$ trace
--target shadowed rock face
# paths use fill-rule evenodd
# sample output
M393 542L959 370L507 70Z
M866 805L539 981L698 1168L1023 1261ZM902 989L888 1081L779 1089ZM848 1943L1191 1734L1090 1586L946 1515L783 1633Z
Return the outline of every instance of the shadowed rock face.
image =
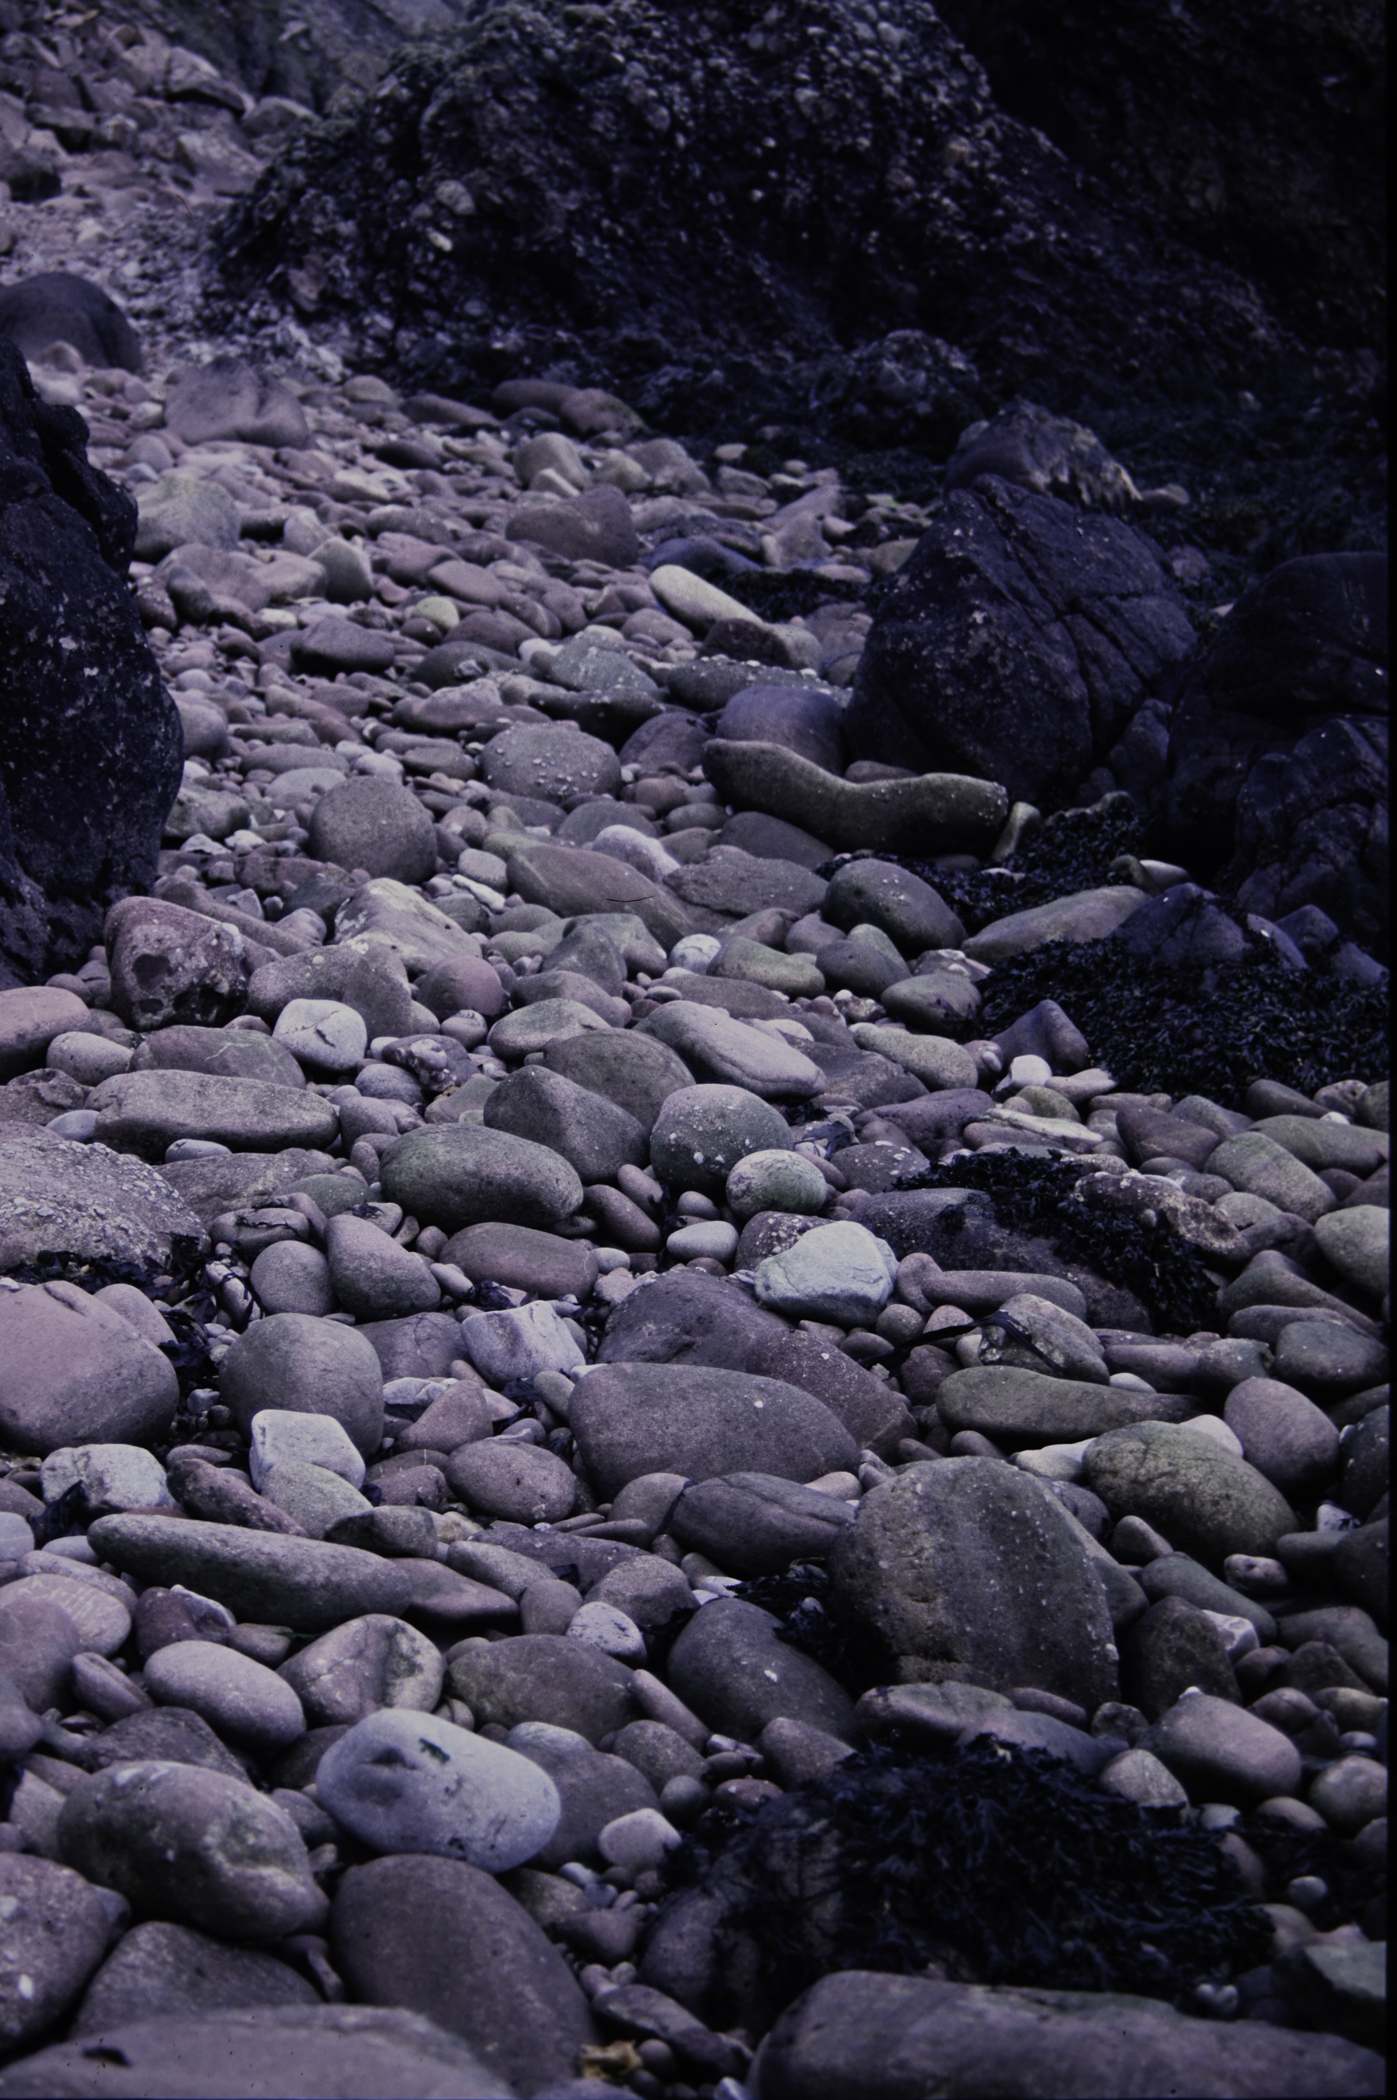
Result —
M117 898L148 885L155 876L162 824L180 783L184 744L178 714L163 686L124 580L137 522L134 503L86 461L86 428L77 412L38 401L18 350L0 339L0 985L31 982L81 961L100 934L105 910Z
M243 288L271 278L306 311L366 323L425 379L500 375L580 349L605 378L688 367L695 403L781 386L781 366L901 329L935 332L918 369L888 396L901 411L918 392L943 454L974 411L978 368L993 388L1118 381L1142 370L1173 386L1252 367L1275 335L1247 284L1152 241L1038 134L997 111L982 70L931 9L890 0L876 27L834 0L775 10L738 0L697 13L679 0L634 0L589 17L555 0L536 7L482 0L457 38L402 49L373 100L309 133L260 184L230 232L231 276Z

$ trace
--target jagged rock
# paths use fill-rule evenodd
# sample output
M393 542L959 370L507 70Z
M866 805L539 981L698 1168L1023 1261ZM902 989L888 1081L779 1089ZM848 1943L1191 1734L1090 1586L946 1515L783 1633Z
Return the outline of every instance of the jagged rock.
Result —
M105 909L117 896L148 886L155 876L162 823L179 787L183 747L179 716L164 689L124 580L135 529L134 504L86 461L86 428L76 411L40 402L16 348L0 338L0 983L31 983L81 960L100 935Z

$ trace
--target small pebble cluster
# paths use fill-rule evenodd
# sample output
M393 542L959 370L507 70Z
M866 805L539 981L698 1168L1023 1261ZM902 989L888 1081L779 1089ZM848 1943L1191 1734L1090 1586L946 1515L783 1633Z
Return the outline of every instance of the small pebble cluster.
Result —
M1084 2050L1108 2091L1144 2061L1254 2095L1380 2092L1387 1778L1388 1084L1378 1072L1336 1072L1311 1097L1261 1074L1240 1099L1124 1091L1053 999L981 1034L982 985L999 964L1195 911L1188 869L1154 860L968 931L934 881L1007 867L1040 818L991 779L842 760L839 721L871 621L858 596L908 558L925 515L875 495L853 550L836 470L747 471L734 444L703 466L610 395L524 378L470 403L298 365L273 381L232 357L142 377L62 343L30 360L43 399L83 408L95 461L137 497L135 601L181 719L187 757L150 894L122 898L82 966L0 996L0 2092L183 2092L217 2047L244 2079L370 2077L383 2092L726 2100L815 2094L827 2045L852 2085L929 2010L979 2065L977 2090L1057 2091ZM722 1891L675 1873L682 1846L770 1813L877 1745L919 1756L1047 1753L1153 1830L1180 1819L1215 1838L1220 1890L1264 1913L1268 1958L1237 1976L1200 1971L1183 2002L1022 1996L943 1964L911 1977L839 1972L763 2020L724 1963ZM1083 1212L1177 1240L1206 1283L1209 1320L1173 1333L1143 1286L1067 1255L957 1166L996 1153L1068 1164ZM743 1593L782 1576L841 1637L819 1660L806 1630ZM1277 1881L1258 1818L1336 1863ZM765 619L741 595L798 570L809 611ZM187 170L235 166L230 104L217 160L176 138Z

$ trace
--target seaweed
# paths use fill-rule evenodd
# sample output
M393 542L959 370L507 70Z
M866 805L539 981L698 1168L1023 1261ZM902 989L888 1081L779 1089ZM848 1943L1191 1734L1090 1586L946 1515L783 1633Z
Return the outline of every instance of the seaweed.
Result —
M855 1697L877 1681L875 1674L881 1660L864 1639L834 1616L830 1604L831 1581L827 1568L816 1562L795 1562L779 1573L752 1578L739 1584L732 1594L765 1610L781 1621L777 1637L817 1662Z
M1137 1216L1076 1200L1078 1181L1095 1170L1090 1158L1057 1159L1011 1147L961 1156L898 1180L899 1189L972 1188L989 1196L999 1222L1020 1233L1049 1240L1063 1260L1081 1263L1108 1281L1133 1292L1148 1308L1158 1332L1188 1334L1216 1319L1216 1282L1196 1252L1162 1220L1150 1225Z
M1119 879L1112 874L1113 864L1122 853L1138 854L1143 848L1143 825L1138 809L1129 796L1116 792L1090 807L1066 809L1052 814L1022 842L1007 864L969 869L945 868L910 855L879 854L929 883L956 912L971 934L999 918Z
M785 621L836 601L845 600L861 603L867 598L868 585L819 575L812 570L741 570L723 579L723 588L763 621Z
M828 1777L744 1814L727 1808L703 1818L667 1871L672 1883L705 1883L731 1891L723 1938L747 1937L757 1947L768 1989L783 2003L830 1971L853 1968L917 1974L933 1963L958 1980L1099 1992L1134 1992L1183 2003L1206 1981L1221 1983L1266 1961L1271 1941L1271 1921L1245 1898L1234 1861L1182 1809L1147 1809L1109 1794L1045 1751L980 1741L937 1759L893 1738L843 1761Z
M1118 1087L1131 1091L1205 1095L1224 1106L1243 1109L1247 1087L1259 1077L1280 1081L1309 1096L1339 1077L1375 1079L1387 1071L1389 1056L1387 985L1365 986L1321 968L1296 971L1253 935L1242 958L1201 971L1160 966L1130 952L1117 936L1078 944L1054 942L998 964L981 984L983 1033L993 1036L1046 997L1057 1001L1086 1039L1093 1061L1109 1070Z

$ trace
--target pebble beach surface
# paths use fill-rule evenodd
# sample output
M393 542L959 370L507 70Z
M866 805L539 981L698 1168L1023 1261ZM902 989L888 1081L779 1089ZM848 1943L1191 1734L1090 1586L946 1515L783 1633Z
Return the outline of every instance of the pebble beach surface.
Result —
M874 619L862 597L909 561L929 514L875 495L854 544L838 470L789 459L759 475L735 443L699 460L610 395L523 377L469 400L405 393L289 336L273 376L152 317L141 374L59 339L25 349L39 401L82 411L89 461L136 499L134 602L183 732L183 770L148 889L113 902L85 961L0 994L0 2094L422 2094L794 2100L912 2091L1338 2096L1382 2091L1387 1756L1388 1090L1383 1069L1327 1068L1307 1091L1272 1073L1133 1091L1058 998L1006 1015L995 989L1049 944L1201 972L1258 952L1355 997L1386 972L1314 906L1273 921L1214 898L1182 863L1109 852L1090 883L1050 877L1122 813L1110 784L1049 821L996 777L847 759L842 723ZM946 1935L910 1968L819 1958L789 2001L764 1982L722 1848L855 1775L926 1757L980 1771L993 1751L1119 1814L1119 1833L1192 1833L1203 1911L1249 1909L1246 1959L1183 1954L1157 1992L998 1972ZM22 208L23 277L78 267L87 240L65 190ZM239 140L209 100L180 165L224 196L277 114ZM761 618L740 595L749 570L811 578L811 611Z

